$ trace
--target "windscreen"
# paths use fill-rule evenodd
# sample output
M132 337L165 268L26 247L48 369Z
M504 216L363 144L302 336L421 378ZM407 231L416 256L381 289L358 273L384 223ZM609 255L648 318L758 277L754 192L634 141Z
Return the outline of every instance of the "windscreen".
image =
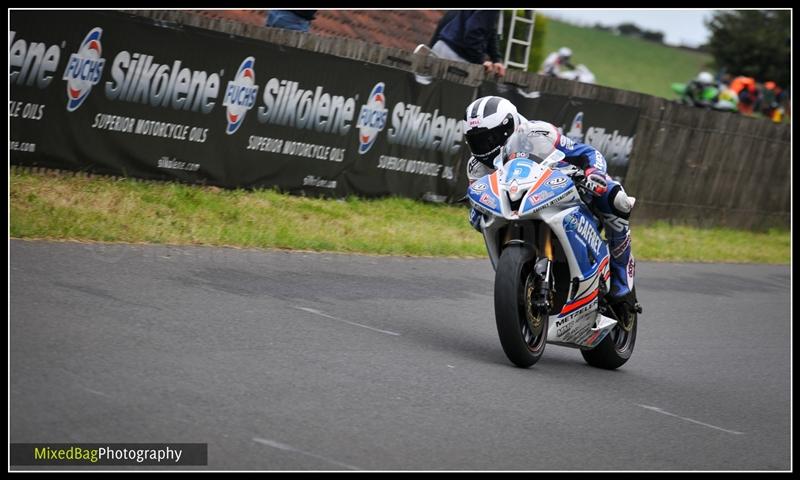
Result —
M554 143L555 139L548 135L549 132L534 130L527 128L520 128L510 136L503 149L503 158L505 163L516 158L527 158L535 162L540 163L546 158L555 150Z

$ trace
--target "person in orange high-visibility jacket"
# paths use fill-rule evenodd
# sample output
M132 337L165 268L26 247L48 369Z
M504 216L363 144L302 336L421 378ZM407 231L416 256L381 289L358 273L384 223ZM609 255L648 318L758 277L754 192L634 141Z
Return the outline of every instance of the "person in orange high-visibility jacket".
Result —
M738 76L730 83L730 89L737 93L739 100L738 106L740 113L750 115L753 113L758 94L755 81L752 77Z

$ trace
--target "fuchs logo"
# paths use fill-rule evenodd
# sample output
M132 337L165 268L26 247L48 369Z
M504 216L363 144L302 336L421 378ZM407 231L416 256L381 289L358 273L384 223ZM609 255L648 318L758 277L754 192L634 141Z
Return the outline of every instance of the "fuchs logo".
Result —
M357 127L359 130L359 154L364 154L371 148L375 141L379 132L385 128L388 111L386 107L385 90L385 84L382 81L374 86L366 104L362 106L358 118Z
M584 112L578 112L575 116L572 122L570 129L565 135L574 141L581 142L583 138L583 120Z
M98 27L91 30L86 36L80 46L78 52L71 55L64 71L63 79L67 81L67 109L70 113L80 107L91 91L92 87L100 81L105 61L101 56L102 52L101 41L102 29Z
M227 88L223 102L223 106L227 107L226 113L226 117L228 124L226 131L227 134L232 134L238 130L242 123L248 110L252 109L256 102L258 87L255 83L254 63L255 59L251 56L246 58L240 66L234 80L228 82Z

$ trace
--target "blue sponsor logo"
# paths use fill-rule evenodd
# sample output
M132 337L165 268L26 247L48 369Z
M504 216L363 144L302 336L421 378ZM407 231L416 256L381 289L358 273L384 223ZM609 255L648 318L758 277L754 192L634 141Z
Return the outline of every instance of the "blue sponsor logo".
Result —
M258 87L255 83L254 58L251 56L246 58L241 64L234 79L228 82L223 103L226 108L226 119L228 124L226 130L226 134L232 134L237 131L243 122L247 112L255 106L258 91Z
M68 61L62 78L67 81L67 111L72 112L79 108L91 92L93 86L99 83L105 63L105 59L101 57L102 51L101 41L102 29L98 27L93 29L86 35L79 48L78 52L72 54Z
M363 154L370 150L376 139L380 131L384 129L387 121L388 111L386 107L385 86L384 82L379 82L374 87L368 98L367 103L361 107L356 127L359 129L358 140L359 138L359 154Z

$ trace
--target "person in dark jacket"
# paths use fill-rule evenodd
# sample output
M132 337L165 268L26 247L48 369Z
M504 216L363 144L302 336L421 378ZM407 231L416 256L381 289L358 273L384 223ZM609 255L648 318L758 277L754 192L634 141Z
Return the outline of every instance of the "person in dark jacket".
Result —
M450 10L445 12L445 13L440 20L428 45L431 49L436 43L439 39L440 32L456 15L459 12L454 10Z
M279 28L308 32L311 22L315 16L317 10L270 10L266 20L266 27Z
M491 72L502 77L505 73L505 68L501 62L501 57L498 51L497 26L500 12L496 10L462 10L456 12L452 19L438 31L438 37L432 49L435 54L442 58L476 64L482 64L487 72Z

